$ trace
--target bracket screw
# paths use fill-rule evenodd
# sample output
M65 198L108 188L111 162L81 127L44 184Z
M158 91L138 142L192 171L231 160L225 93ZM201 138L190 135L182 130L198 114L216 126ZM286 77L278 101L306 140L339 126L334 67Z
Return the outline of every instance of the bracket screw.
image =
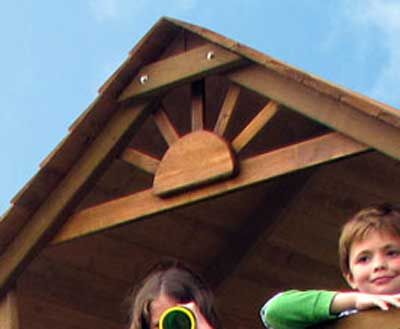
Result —
M141 78L139 80L141 85L143 85L149 80L149 76L146 74L139 77Z
M208 51L206 56L207 60L211 60L215 57L215 53L212 51Z

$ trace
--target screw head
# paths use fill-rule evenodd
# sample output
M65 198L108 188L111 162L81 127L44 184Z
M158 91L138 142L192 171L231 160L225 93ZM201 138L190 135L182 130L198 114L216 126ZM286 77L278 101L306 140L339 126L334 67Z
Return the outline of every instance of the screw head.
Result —
M215 56L215 55L214 51L208 51L206 56L207 60L212 60Z
M140 84L144 85L149 79L149 76L146 74L142 75L141 75L139 79Z

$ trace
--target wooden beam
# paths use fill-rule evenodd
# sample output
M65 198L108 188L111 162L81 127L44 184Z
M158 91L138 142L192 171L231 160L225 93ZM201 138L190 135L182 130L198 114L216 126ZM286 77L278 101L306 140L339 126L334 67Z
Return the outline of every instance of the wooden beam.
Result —
M260 111L232 142L233 149L237 152L240 152L255 136L266 124L275 114L278 110L278 104L273 101L269 101L267 105Z
M121 159L128 163L129 163L138 168L148 173L153 174L155 173L160 163L160 160L147 154L135 149L129 147L124 150L124 151L121 156Z
M19 329L18 309L16 291L11 289L0 301L0 329Z
M216 124L213 131L221 136L223 136L230 120L239 97L240 92L240 88L235 84L231 84L228 90L226 95L217 120Z
M191 121L192 131L203 130L204 126L204 114L205 94L204 79L197 81L193 82L191 86L191 96L192 100L191 105Z
M152 189L143 191L83 210L71 216L54 239L55 243L72 239L87 234L102 230L171 209L222 194L281 175L343 157L365 151L367 147L344 136L339 133L332 133L316 138L244 160L241 164L241 171L236 177L221 183L216 183L208 186L166 199L162 199L155 196Z
M159 106L161 107L154 113L153 112L153 117L154 121L163 137L169 146L170 146L179 139L179 134L170 120L163 106Z
M280 104L297 111L312 119L343 133L358 141L374 148L389 156L400 159L400 129L389 124L341 101L341 96L333 97L318 92L296 80L290 80L269 69L259 65L254 64L245 68L240 69L229 75L230 79L237 84L274 100Z
M208 44L189 51L155 62L143 67L128 86L122 93L119 98L120 101L124 101L133 97L142 97L186 82L200 79L206 75L212 74L219 71L228 69L238 65L244 62L243 58L214 44Z
M6 291L19 272L23 270L37 252L45 245L68 215L72 208L80 198L82 193L93 178L102 171L119 149L125 146L148 114L152 109L146 102L125 108L119 108L102 131L72 168L64 179L58 185L29 220L27 224L23 227L0 257L0 295Z

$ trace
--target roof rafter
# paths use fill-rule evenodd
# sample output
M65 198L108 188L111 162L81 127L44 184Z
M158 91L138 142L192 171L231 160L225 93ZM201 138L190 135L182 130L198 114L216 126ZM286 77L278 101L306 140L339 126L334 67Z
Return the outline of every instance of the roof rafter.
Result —
M192 97L191 112L192 131L201 130L204 128L205 102L205 90L204 81L202 78L201 80L193 82L191 86Z
M216 123L214 128L214 132L215 132L221 136L223 136L225 132L232 115L240 94L240 89L236 84L231 84L225 96L224 101L222 106Z
M176 142L179 138L179 134L172 123L162 104L159 109L154 113L153 114L153 119L165 141L166 141L169 146Z
M160 160L150 155L140 151L131 147L127 147L121 155L121 159L130 164L148 173L153 174L155 173L158 166L159 166Z
M263 108L250 122L234 140L233 139L232 146L236 152L240 152L255 136L270 120L276 113L278 110L279 105L273 101L269 101Z

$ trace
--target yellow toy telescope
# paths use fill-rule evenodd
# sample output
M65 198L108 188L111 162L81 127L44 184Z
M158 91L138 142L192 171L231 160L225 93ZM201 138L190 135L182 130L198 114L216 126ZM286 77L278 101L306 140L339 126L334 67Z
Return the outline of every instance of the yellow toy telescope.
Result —
M161 315L159 325L159 329L196 329L196 319L192 311L185 307L181 306L176 306L168 309Z

